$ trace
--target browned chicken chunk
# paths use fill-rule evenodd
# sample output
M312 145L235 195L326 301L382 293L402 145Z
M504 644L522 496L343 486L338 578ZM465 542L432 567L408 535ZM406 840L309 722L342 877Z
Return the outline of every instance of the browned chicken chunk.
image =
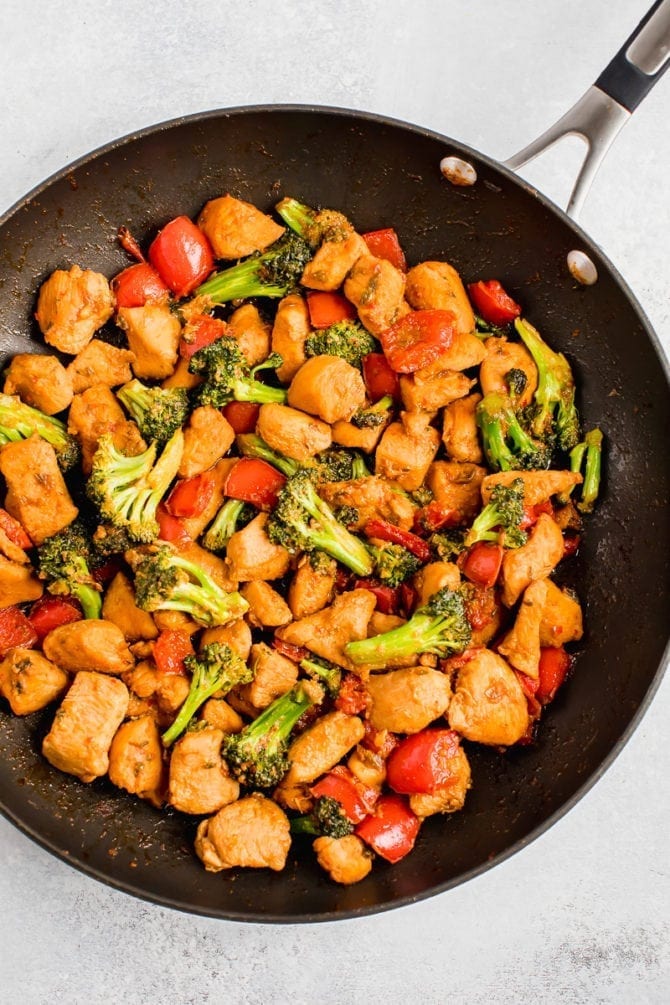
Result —
M178 318L166 303L158 302L149 302L143 306L121 308L117 314L117 323L126 333L130 349L135 355L133 369L136 377L143 378L163 379L170 376L177 362L177 353L181 332L181 326Z
M289 822L287 816L277 804L259 794L253 794L221 809L215 816L204 821L199 825L195 843L196 851L207 871L215 872L235 867L269 868L278 871L284 868L291 842Z
M482 395L475 393L451 402L446 407L443 414L443 429L442 440L449 458L454 461L471 463L481 465L483 461L483 455L478 433L478 429L476 421L476 409Z
M547 593L547 580L538 580L530 584L524 592L514 624L498 645L498 650L507 660L510 665L533 679L537 679L539 675L540 647L540 628L545 608Z
M132 642L143 639L148 640L155 639L159 634L151 614L138 608L135 602L135 595L131 580L121 571L116 574L107 588L103 599L102 614L103 618L118 627L127 641Z
M109 778L114 785L142 798L159 807L163 804L164 775L162 755L163 751L157 725L152 715L144 715L122 723L113 738L109 752Z
M581 483L583 479L581 474L565 470L543 470L539 471L508 471L487 475L483 480L481 486L482 501L485 506L490 500L491 494L496 485L501 484L507 486L517 479L522 479L524 491L524 505L529 506L534 506L547 501L553 496L572 491L573 487Z
M121 629L110 621L99 619L86 619L62 625L54 629L46 636L43 645L45 655L63 669L73 672L85 670L116 675L124 673L133 668L134 660Z
M454 314L456 331L466 334L473 332L475 325L474 315L465 289L458 273L454 267L445 262L426 261L417 265L407 273L406 299L416 309L430 309L449 310Z
M73 395L73 384L70 374L55 356L36 354L21 354L14 356L6 372L3 392L8 395L18 395L23 402L49 415L55 415L70 406Z
M366 684L371 700L369 719L374 728L409 734L419 732L447 711L451 698L451 689L448 676L436 670L421 665L370 676Z
M256 431L271 448L298 461L305 461L331 446L332 440L330 426L321 420L294 408L276 403L270 403L261 405Z
M95 332L111 317L114 307L113 298L108 281L102 274L73 265L69 271L57 270L42 284L39 293L36 314L37 321L47 343L67 354L76 355L89 343Z
M103 385L95 385L74 396L68 417L68 430L77 437L82 449L82 467L85 474L90 474L93 458L100 439L104 435L110 435L116 448L127 456L134 456L146 449L146 445L134 421L127 419L118 401L110 389Z
M311 332L308 309L305 299L298 294L291 294L281 300L278 306L271 335L271 350L281 355L283 362L277 371L279 379L287 384L306 360L305 343Z
M288 390L288 402L290 406L316 416L328 423L348 419L365 404L365 387L359 370L338 356L319 355L308 359L300 368L295 375Z
M293 617L298 620L316 613L321 610L330 602L335 584L337 566L335 560L326 558L323 562L319 561L317 565L313 565L309 556L305 555L300 558L297 569L291 581L288 593L288 601Z
M24 564L19 564L0 555L0 608L10 607L17 604L35 600L43 595L43 583L39 580L31 567Z
M333 442L345 447L361 450L366 453L373 453L384 431L391 421L392 414L390 410L381 423L376 426L360 428L350 421L338 420L332 424L332 436Z
M398 490L398 486L380 477L374 476L347 481L325 483L319 487L319 495L334 507L350 506L358 510L358 520L350 526L354 529L360 529L370 520L379 518L389 521L404 530L412 529L416 507L408 498L405 493Z
M295 663L263 642L252 645L250 663L254 676L253 681L239 689L240 696L256 709L263 710L277 698L291 690L297 680L298 671Z
M469 740L492 745L511 745L520 740L528 728L529 720L526 698L517 676L504 659L488 649L479 649L459 671L448 715L450 727Z
M516 549L506 549L502 566L502 599L504 604L509 607L514 605L521 594L532 581L547 578L564 555L563 534L549 515L542 513L536 523L526 544Z
M239 783L231 777L221 755L221 746L224 735L220 729L200 726L186 732L174 745L170 756L168 803L181 812L192 814L212 814L239 798Z
M453 334L452 340L449 346L436 360L424 367L414 372L419 383L433 380L445 372L466 370L479 365L485 357L486 350L478 336L456 329Z
M8 443L0 449L0 472L4 476L7 487L5 507L10 514L21 523L35 545L39 545L47 538L68 526L78 516L78 509L73 503L60 470L53 447L38 436L34 435L25 440Z
M344 294L357 308L361 323L374 335L379 335L391 326L405 311L406 306L404 300L405 276L389 262L364 253L355 262L344 284Z
M249 627L245 620L241 618L225 626L218 626L205 629L200 637L200 652L205 645L215 642L228 646L245 661L249 658L252 644L252 635Z
M292 619L292 613L284 598L266 582L261 580L248 582L240 591L249 604L248 619L257 627L279 627L289 623Z
M481 509L481 486L486 473L486 468L470 463L438 461L431 465L426 478L426 483L433 493L435 500L443 506L458 512L464 522L471 523Z
M237 259L265 249L284 233L285 228L251 204L227 194L207 202L202 210L198 219L198 225L208 238L216 259Z
M251 304L244 304L233 312L228 320L229 334L233 336L237 342L241 352L250 366L254 366L266 359L270 352L271 329L269 324L263 320L257 308Z
M431 793L421 793L410 795L409 799L410 807L415 814L421 818L425 818L438 813L450 813L459 811L463 808L467 792L471 785L471 770L466 754L459 744L451 753L448 759L449 780L445 785L441 786Z
M338 595L332 605L316 613L296 621L278 630L277 635L286 642L307 648L318 656L345 668L360 673L360 668L356 668L344 653L344 648L347 643L367 637L367 626L376 604L375 596L367 590L358 589Z
M456 591L460 585L461 579L460 571L455 563L438 561L429 563L416 573L412 581L414 587L417 592L416 606L422 606L439 590L445 587Z
M582 610L578 601L569 591L561 589L550 580L546 579L546 594L540 627L540 646L561 646L568 642L581 640L583 634Z
M432 413L447 405L451 402L467 395L475 382L464 374L457 371L446 370L432 378L419 381L416 374L400 376L400 389L404 407L407 412L427 412Z
M195 408L191 414L184 430L184 448L178 472L180 478L190 478L205 471L211 467L227 453L235 439L235 431L218 408L208 405Z
M493 337L486 340L485 347L486 355L480 368L480 382L484 395L494 392L506 395L510 392L505 378L508 372L513 369L522 370L528 380L522 393L515 401L515 407L525 407L531 403L537 386L537 369L531 356L522 344L515 342L508 342L505 338Z
M265 530L269 514L260 513L245 527L231 536L227 546L227 563L232 577L239 582L246 582L259 579L272 580L279 578L287 573L290 563L290 556L286 549L271 542Z
M128 350L115 347L98 339L94 339L74 358L66 369L71 380L74 393L79 393L95 385L104 385L110 387L115 387L130 381L132 377L131 365L135 362L135 355Z
M28 649L18 648L11 648L0 664L0 692L6 699L15 715L26 715L41 709L62 695L69 683L69 678L66 672L44 657L41 653Z
M428 413L405 413L401 415L402 422L393 422L385 431L380 441L375 457L375 473L391 481L397 482L399 486L407 491L412 491L420 487L439 447L440 439L438 431L429 424L432 416Z
M319 864L329 875L333 881L345 885L353 884L365 878L372 869L372 855L360 839L354 833L341 838L319 837L312 843Z
M365 736L365 728L361 719L338 710L334 710L321 716L310 726L291 742L288 753L290 764L289 770L282 780L280 788L289 788L294 785L300 785L314 781L338 763Z
M200 717L202 721L224 733L239 733L244 727L244 719L223 699L211 698L202 706Z
M336 290L341 286L349 272L360 257L369 253L364 241L349 224L348 233L344 228L338 233L339 240L324 240L304 269L301 279L302 285L314 290L329 291Z

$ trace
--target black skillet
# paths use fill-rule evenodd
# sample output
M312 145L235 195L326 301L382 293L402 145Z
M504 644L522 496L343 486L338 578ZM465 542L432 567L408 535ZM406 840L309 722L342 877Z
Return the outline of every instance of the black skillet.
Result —
M245 921L313 921L363 915L405 904L455 886L523 847L569 809L606 769L636 726L658 684L668 630L670 567L669 484L666 442L670 421L667 373L657 339L625 283L595 245L560 211L493 160L433 132L375 116L334 109L273 106L210 112L157 126L112 144L66 168L20 201L0 222L0 349L2 356L44 349L32 317L38 285L54 269L76 263L113 275L126 264L114 236L123 223L145 244L162 224L180 212L194 217L207 199L228 191L265 208L285 195L343 210L361 231L394 225L411 263L431 258L451 260L466 280L498 276L553 345L565 351L575 367L585 424L601 424L607 435L607 470L602 501L569 573L585 604L587 633L575 673L545 715L536 745L499 754L483 747L470 747L474 784L463 813L427 820L414 853L392 868L378 861L370 877L350 889L331 884L315 863L309 848L295 846L283 874L249 871L214 876L206 873L191 851L196 821L171 812L159 812L100 781L88 786L49 767L38 750L52 712L21 719L0 712L0 804L5 815L41 845L87 873L118 888L156 902L192 912ZM611 135L664 69L646 75L625 59L627 43L602 77L561 124L558 132L577 131L591 137L595 157L604 124ZM648 36L668 14L669 0L651 10L657 16L646 31L637 28L635 58L648 69L656 51ZM455 187L439 171L443 157L458 156L477 171L474 185ZM599 277L595 285L583 286L568 271L565 258L574 249L587 254Z

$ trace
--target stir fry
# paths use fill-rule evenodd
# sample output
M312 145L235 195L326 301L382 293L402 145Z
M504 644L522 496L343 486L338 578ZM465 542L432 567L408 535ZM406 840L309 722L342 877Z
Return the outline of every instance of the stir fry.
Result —
M542 714L572 670L574 658L566 647L583 637L582 612L576 593L559 585L553 574L579 548L583 514L592 512L600 486L602 431L581 429L571 366L547 341L496 279L464 283L448 261L408 263L393 228L360 234L343 214L284 198L272 215L228 194L207 202L196 223L182 215L163 226L145 253L124 227L118 236L134 262L111 280L78 264L54 272L39 289L35 316L49 352L17 355L7 365L0 399L0 676L1 714L28 715L51 708L41 750L51 765L88 783L101 778L160 809L169 807L196 820L195 852L209 872L245 867L283 869L291 846L311 843L319 863L334 882L349 884L364 879L378 859L395 864L412 850L427 817L467 810L472 744L504 749L533 742Z

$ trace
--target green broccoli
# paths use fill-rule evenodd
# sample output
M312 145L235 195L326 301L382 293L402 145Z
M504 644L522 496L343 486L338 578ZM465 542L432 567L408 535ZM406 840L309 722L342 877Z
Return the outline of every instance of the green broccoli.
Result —
M149 440L154 440L161 444L167 442L171 437L186 421L189 411L189 398L185 388L176 388L149 387L134 379L119 389L116 394L126 409L137 424L143 437Z
M353 476L355 455L347 450L332 448L319 453L313 458L299 462L273 449L258 435L250 433L248 434L239 434L236 441L239 451L243 456L263 459L271 464L288 477L292 476L300 470L307 470L315 483L333 481L350 480Z
M240 500L228 498L223 503L202 540L204 547L213 552L220 552L224 550L229 540L236 531L250 521L256 513L253 507Z
M491 541L498 542L502 538L501 543L508 548L518 548L527 542L527 534L520 527L524 514L524 484L522 478L515 478L510 485L497 484L492 490L489 502L481 511L475 520L465 538L465 544L468 548L479 541Z
M561 450L569 451L578 443L580 423L575 403L575 385L570 365L563 354L554 352L544 341L537 330L525 320L518 318L514 322L517 333L532 356L538 371L538 384L529 413L532 434L548 441L554 438Z
M580 472L586 454L586 460L584 468L584 479L581 490L581 497L576 507L582 512L587 513L592 512L599 493L601 476L602 460L602 447L603 435L600 429L596 428L585 434L584 440L575 446L570 453L570 467L573 472Z
M125 529L134 541L148 543L156 539L160 533L155 511L176 475L182 458L184 442L182 430L178 429L165 446L160 458L156 461L157 445L155 441L143 452L135 456L127 456L116 449L111 435L106 434L101 437L93 458L92 471L86 489L90 499L99 508L102 518L117 528Z
M381 546L368 546L375 560L374 574L383 583L391 587L398 586L421 568L422 563L417 557L401 545L389 543Z
M161 736L164 746L170 746L187 728L192 718L205 701L218 691L226 693L236 686L248 683L253 679L253 673L242 658L227 645L215 642L204 645L199 655L187 655L184 660L185 667L192 675L189 692L170 728Z
M351 474L350 478L353 480L372 476L372 473L368 467L363 456L359 453L354 453Z
M504 380L511 400L515 402L521 397L527 385L528 380L527 375L523 369L514 367L509 370L504 376Z
M311 813L291 819L290 824L290 832L297 835L326 836L334 838L340 838L352 833L354 829L354 825L346 815L340 803L332 797L322 796L316 800Z
M263 369L275 369L283 363L279 354L272 354L262 363L253 368L248 365L235 339L230 336L223 336L194 353L189 364L189 371L204 377L204 382L196 389L195 396L200 405L211 405L218 408L233 400L246 402L267 403L271 402L284 403L288 397L285 389L271 387L255 379L255 374Z
M367 407L355 413L350 420L353 425L360 429L369 428L377 428L388 420L393 403L393 397L389 395L380 399L373 405Z
M187 614L200 624L207 626L224 625L245 615L249 605L238 592L225 592L205 570L195 563L182 557L170 545L161 543L147 552L138 552L127 556L134 570L136 602L141 609L150 612L161 610L178 610Z
M358 321L350 320L341 320L326 328L315 331L305 340L305 352L308 357L324 355L341 357L353 367L361 368L363 356L379 351L379 345L375 337L362 326Z
M417 609L409 620L403 625L390 631L370 638L349 643L345 647L345 653L354 664L383 668L391 661L413 657L425 653L431 653L443 658L464 651L471 642L471 629L467 619L463 597L460 593L444 587L433 595L426 604Z
M291 230L305 240L312 249L317 248L323 241L337 242L345 240L353 232L353 228L345 216L338 211L326 209L316 210L291 197L282 199L274 208Z
M496 392L490 392L478 403L476 411L476 420L482 435L483 449L490 467L494 470L542 469L548 467L551 459L551 449L547 445L532 438L522 426L508 398Z
M283 546L292 554L302 551L309 552L315 549L321 550L361 576L369 576L373 567L373 560L365 545L339 522L326 502L319 497L308 471L301 470L287 480L279 493L278 501L267 524L267 533L272 541Z
M37 434L54 448L59 466L65 473L80 461L80 450L77 440L67 432L65 424L59 420L23 403L19 397L0 393L0 446L28 438L32 435Z
M474 334L481 339L485 339L491 337L500 337L507 338L510 330L510 325L495 325L486 321L481 317L475 314L475 327Z
M104 565L110 557L122 554L134 547L135 543L130 536L126 527L118 527L108 524L101 524L96 529L92 537L92 563L94 567Z
M81 605L85 618L99 619L101 615L102 606L101 587L92 576L89 567L91 555L91 540L82 522L77 520L68 526L45 540L38 548L39 577L47 581L47 588L50 593L60 595L69 595L75 597Z
M466 532L461 528L454 528L433 533L429 540L431 547L439 560L447 562L455 561L462 552L466 550L466 546L465 542Z
M313 703L303 686L298 684L290 691L272 702L259 716L239 733L226 735L221 749L232 774L242 783L253 788L267 789L276 786L289 768L288 751L289 735L300 717Z
M342 675L341 668L325 660L315 657L310 657L300 661L300 667L311 677L316 679L319 683L323 684L330 697L334 698L338 695L340 687Z
M215 304L258 296L280 298L297 289L305 266L313 255L308 243L296 234L288 232L261 254L255 254L236 265L216 273L195 290L196 296L205 295Z

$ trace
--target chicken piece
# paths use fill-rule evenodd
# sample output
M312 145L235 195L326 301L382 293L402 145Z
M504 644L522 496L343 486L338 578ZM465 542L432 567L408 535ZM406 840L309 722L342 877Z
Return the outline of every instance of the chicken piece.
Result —
M547 592L547 580L538 580L530 584L525 591L514 623L497 647L498 652L505 658L511 666L528 676L537 680L539 676L540 646L540 627L546 602Z
M430 380L418 381L416 374L406 375L402 374L399 379L401 395L404 407L407 412L434 412L453 401L466 396L474 385L475 381L456 371L445 371Z
M413 372L419 383L431 381L445 372L467 370L479 365L486 356L486 350L480 339L475 335L456 330L448 349L430 364Z
M349 448L361 450L366 453L373 453L384 431L391 421L392 414L389 410L385 419L378 425L365 428L359 428L353 422L342 420L335 421L332 426L332 438L334 443Z
M347 766L354 776L364 785L381 792L386 776L385 759L377 752L359 744L350 755L347 761Z
M549 579L546 579L546 595L540 625L540 645L557 647L569 642L581 640L583 634L582 612L578 600L567 591L561 589Z
M485 506L490 500L492 491L499 484L508 486L519 477L523 481L524 495L524 505L528 507L537 505L547 501L553 496L569 492L577 485L583 482L581 474L572 472L568 470L550 470L522 471L506 471L488 475L483 479L481 487L482 501Z
M328 423L349 419L353 414L364 406L366 398L365 386L359 370L338 356L319 355L308 359L300 368L294 376L288 390L288 404L292 407L316 416Z
M195 849L207 871L216 872L237 866L259 868L267 867L279 872L284 868L291 842L289 821L285 813L274 801L255 793L223 808L214 816L201 822L198 828L195 843Z
M176 674L161 674L155 694L158 709L166 720L171 724L176 714L183 704L187 697L190 689L189 681L186 677Z
M282 640L291 644L305 647L318 656L358 674L362 673L360 668L353 665L344 652L345 645L352 641L367 638L367 626L376 604L376 600L373 594L366 590L357 589L338 595L330 606L278 630L276 634Z
M239 531L235 532L230 539L227 546L227 563L231 577L240 582L246 582L254 580L274 580L286 574L290 565L290 555L286 549L271 542L265 530L268 519L268 513L259 513L252 521Z
M10 607L16 604L37 600L43 593L43 583L39 580L31 567L9 560L0 555L0 608Z
M311 289L325 291L337 290L341 286L349 272L360 257L369 253L364 240L349 226L349 231L342 231L339 240L324 240L304 269L301 279L301 285Z
M175 744L171 753L169 769L168 803L179 811L190 814L212 814L239 798L240 784L230 777L227 766L221 757L221 746L224 736L223 731L217 728L206 726L187 731Z
M279 787L281 788L307 784L314 781L337 764L365 736L365 728L362 720L356 716L349 715L339 710L334 710L321 716L291 742L288 752L290 766Z
M433 493L436 502L445 507L457 511L464 523L472 523L481 508L481 486L486 473L486 468L470 463L438 461L431 465L426 478L426 483Z
M102 608L102 617L119 628L127 641L148 640L155 639L159 634L151 614L140 609L136 604L133 586L129 578L123 572L119 571L108 586L104 598Z
M438 788L432 793L423 793L410 795L409 802L411 810L422 819L438 813L450 813L459 811L463 808L467 792L471 786L471 770L465 751L459 746L449 760L450 772L451 776L447 784Z
M538 384L538 375L536 366L530 354L522 344L517 342L509 342L504 338L492 337L487 339L484 346L486 354L480 368L480 382L484 395L494 392L509 395L509 388L504 376L512 369L522 370L528 381L521 395L515 399L515 407L527 407L531 402Z
M79 393L95 385L104 385L112 388L130 381L132 377L131 365L135 362L135 355L128 350L115 347L98 339L94 339L71 361L67 368L67 373L71 380L74 393Z
M372 476L349 481L329 482L319 486L319 493L331 506L338 507L347 506L358 510L358 520L349 526L356 530L361 529L369 520L381 518L388 521L404 530L410 530L413 524L416 507L407 496L391 483L380 477Z
M420 310L429 309L449 310L453 313L457 332L466 334L473 333L475 326L474 314L461 279L455 268L446 262L427 261L417 265L407 273L406 298L413 308Z
M0 554L10 561L22 565L30 565L30 560L25 550L14 542L8 535L4 529L0 526Z
M129 671L134 665L134 660L120 628L112 622L100 619L86 619L65 624L53 629L43 640L44 655L63 669L71 672L84 671L95 671L102 674L118 675Z
M442 440L450 461L465 462L481 465L484 459L481 447L476 420L476 408L482 397L478 392L448 403L444 411Z
M307 554L300 558L297 569L291 580L288 592L288 602L293 618L300 619L316 613L321 610L331 601L336 578L337 566L335 560L326 558L315 567Z
M366 847L360 838L353 834L338 838L322 836L313 841L313 848L317 856L318 863L329 875L334 882L346 885L350 885L359 882L367 876L372 868L372 854Z
M244 720L224 699L210 698L203 705L200 712L200 719L209 726L220 730L224 733L239 733L244 727Z
M133 694L142 699L150 699L155 695L165 675L160 672L154 663L147 660L141 660L133 668L122 675L123 681Z
M360 321L371 334L378 335L385 331L406 312L404 296L405 288L405 275L388 261L363 253L355 262L344 283L344 294L357 308Z
M185 632L191 636L203 627L194 621L187 615L183 612L174 610L160 610L153 612L152 616L155 624L159 632L170 630L177 630Z
M109 778L114 785L149 802L156 807L162 806L164 786L163 751L157 724L152 715L148 714L123 722L113 738L109 752Z
M20 522L34 544L38 546L47 538L68 526L78 516L78 509L73 503L59 468L54 448L39 436L34 435L25 440L7 443L0 450L0 472L5 478L7 489L5 509Z
M503 623L503 609L501 604L496 600L490 614L490 619L481 627L472 629L471 641L469 648L473 649L482 646L486 646L498 635ZM497 592L495 596L497 599Z
M204 382L202 377L189 371L190 359L180 356L173 372L160 383L163 388L183 388L189 391Z
M237 590L239 583L237 577L231 573L230 567L224 558L214 554L193 541L179 544L179 552L180 556L200 567L226 592L233 592Z
M168 303L158 302L149 302L143 306L120 308L117 314L117 323L126 333L130 349L136 356L133 368L136 377L158 379L168 378L175 368L181 332L181 327L178 317L170 309Z
M47 343L65 354L76 355L89 343L94 333L113 315L114 303L108 280L102 274L89 270L83 270L75 264L69 271L57 270L40 286L36 314L36 319Z
M375 610L372 615L368 624L367 637L370 638L390 631L406 623L407 620L397 615L385 614L380 611Z
M116 448L127 456L135 456L147 448L135 422L127 419L118 401L110 388L103 385L95 385L74 396L68 417L68 431L77 437L82 449L82 467L85 475L90 474L94 455L100 439L104 435L110 435Z
M478 649L458 672L454 694L449 707L448 718L450 728L470 740L490 745L512 745L523 737L529 725L529 717L525 694L517 676L503 658L488 649Z
M396 481L401 488L410 491L418 489L423 482L439 447L440 439L438 431L430 425L431 415L425 412L415 413L403 412L401 416L401 422L393 422L386 429L380 441L375 457L375 474L391 481Z
M276 403L270 403L261 405L257 425L257 433L273 449L298 461L305 461L330 447L332 442L331 430L327 423L294 408Z
M69 683L69 678L66 672L44 657L41 653L25 648L16 647L10 649L0 664L0 692L8 702L13 713L20 716L30 714L41 709L62 695Z
M220 410L210 405L196 407L191 414L184 431L184 448L177 476L184 478L189 478L199 474L210 468L228 452L235 439L235 432Z
M84 671L77 674L57 712L50 730L42 743L42 753L52 765L62 771L79 777L82 782L90 782L106 773L109 765L109 751L113 738L125 715L129 700L128 689L121 680L102 674Z
M205 645L214 642L229 646L235 652L245 661L249 659L252 643L252 634L248 624L241 618L224 626L217 626L205 629L202 634L199 647L201 652Z
M387 729L393 732L412 734L420 731L447 711L451 698L451 689L448 676L437 670L421 666L415 666L372 675L368 679L366 685L371 701L368 713L369 721L375 729Z
M259 251L263 251L284 233L285 228L250 203L227 194L207 202L203 208L198 219L198 225L208 238L216 259L232 260L244 257Z
M237 462L237 458L228 457L218 461L208 474L211 486L211 495L204 509L195 516L181 518L184 528L193 540L197 539L213 520L225 499L224 487L228 476L232 468Z
M55 415L69 407L73 396L73 384L70 374L55 356L39 354L19 354L13 357L6 371L3 392L8 395L18 395L23 402L49 415Z
M257 710L265 709L277 698L287 693L296 683L298 676L298 670L295 663L264 643L256 643L251 650L251 667L254 673L254 678L249 684L237 689L237 694Z
M412 582L417 594L416 606L422 606L439 590L445 587L451 590L457 590L461 582L461 576L457 564L449 562L437 561L426 565L414 575Z
M295 374L306 360L305 343L312 331L309 319L309 313L305 299L298 294L289 294L280 301L275 318L271 335L271 350L281 355L283 362L276 372L283 383L289 383Z
M506 549L502 565L502 601L508 607L513 606L523 592L532 581L547 578L563 557L564 549L562 533L550 516L542 513L539 517L526 544L516 549Z
M261 580L256 580L245 584L241 591L242 596L246 599L250 607L248 614L249 619L255 627L278 627L288 624L292 619L292 614L288 605L281 595L266 582Z
M228 320L229 334L233 336L237 342L241 352L250 366L254 366L265 360L270 353L271 331L270 325L262 319L258 310L253 304L244 304L232 313Z

